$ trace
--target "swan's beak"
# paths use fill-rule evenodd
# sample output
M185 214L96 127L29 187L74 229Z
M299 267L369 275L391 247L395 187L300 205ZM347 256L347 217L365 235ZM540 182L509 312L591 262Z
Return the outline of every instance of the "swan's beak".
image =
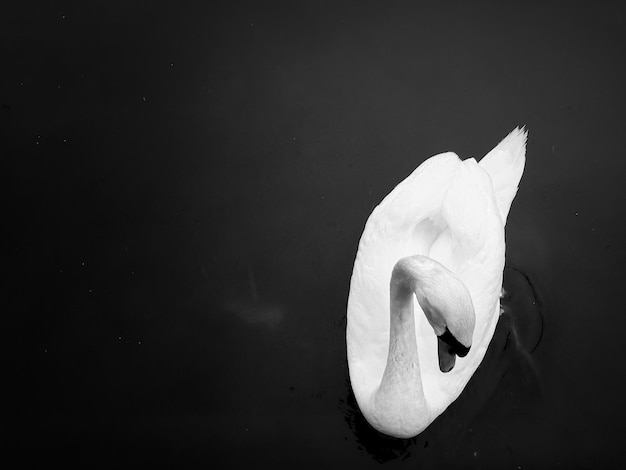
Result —
M453 369L456 360L456 356L453 351L452 347L442 340L441 337L438 337L438 349L439 365L441 372L447 373Z

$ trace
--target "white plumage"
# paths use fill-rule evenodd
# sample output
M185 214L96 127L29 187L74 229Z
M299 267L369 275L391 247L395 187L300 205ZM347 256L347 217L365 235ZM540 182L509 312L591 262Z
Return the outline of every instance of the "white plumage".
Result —
M462 161L452 151L429 158L393 190L370 215L360 241L352 275L347 314L347 352L351 383L359 407L368 421L381 432L398 437L409 437L422 431L458 397L482 360L493 335L499 315L499 297L501 292L505 250L504 225L524 169L527 132L517 127L478 163L472 158ZM412 366L417 372L422 387L409 385L408 392L398 395L400 400L410 401L400 414L398 403L384 403L385 397L378 393L388 360L390 337L390 282L392 270L399 259L413 255L422 255L439 262L459 278L469 291L475 312L475 323L469 355L458 358L453 369L447 373L441 372L437 356L437 338L419 303L414 303L415 338L418 358ZM439 294L443 299L454 297L454 292L446 292L442 286ZM400 374L393 381L404 380Z

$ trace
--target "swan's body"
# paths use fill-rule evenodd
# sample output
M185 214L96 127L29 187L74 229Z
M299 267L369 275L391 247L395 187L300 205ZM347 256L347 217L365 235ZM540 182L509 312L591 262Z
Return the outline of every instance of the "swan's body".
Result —
M452 151L437 155L427 160L393 190L370 215L361 238L354 266L348 303L346 340L351 383L359 407L370 424L383 433L397 437L410 437L419 434L458 397L482 360L495 330L499 314L505 251L504 226L524 168L525 159L526 131L516 128L478 163L472 158L462 161Z

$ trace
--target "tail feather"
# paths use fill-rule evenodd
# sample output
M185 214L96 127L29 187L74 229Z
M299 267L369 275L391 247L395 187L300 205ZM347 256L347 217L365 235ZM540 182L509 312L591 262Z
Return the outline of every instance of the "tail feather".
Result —
M506 136L501 142L482 158L479 164L482 167L489 173L494 187L498 206L503 222L506 223L511 204L517 192L518 187L525 165L526 142L528 133L525 127L520 128L516 127L513 131Z

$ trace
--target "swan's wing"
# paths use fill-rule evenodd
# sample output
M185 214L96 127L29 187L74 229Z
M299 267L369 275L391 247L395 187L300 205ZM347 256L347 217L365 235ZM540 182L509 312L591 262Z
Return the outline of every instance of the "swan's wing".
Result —
M362 407L367 396L373 392L380 382L386 363L389 341L389 284L394 264L402 257L417 254L425 254L440 230L435 226L437 222L430 219L439 213L446 193L462 162L456 154L449 152L429 158L393 190L370 215L360 241L352 276L348 301L346 338L349 368L353 392Z
M527 136L527 132L524 127L521 128L517 127L509 134L480 161L479 165L487 171L491 178L495 192L498 207L504 224L505 224L510 208L512 202L517 192L518 187L524 168Z

